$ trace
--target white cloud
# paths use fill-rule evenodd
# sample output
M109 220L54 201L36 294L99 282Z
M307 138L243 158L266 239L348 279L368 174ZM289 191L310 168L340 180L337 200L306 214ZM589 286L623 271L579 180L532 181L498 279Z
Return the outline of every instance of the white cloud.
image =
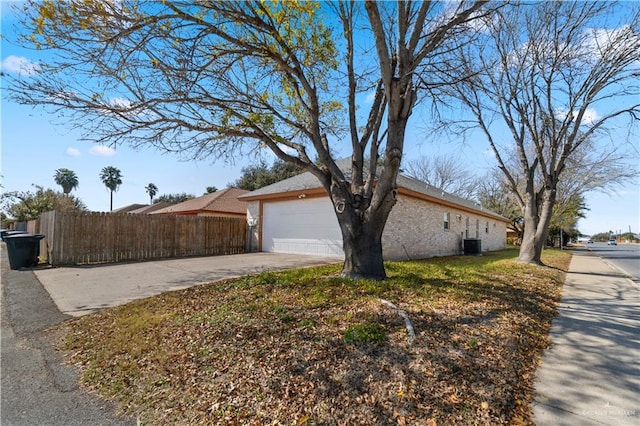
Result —
M72 147L68 147L66 150L67 155L74 157L78 157L82 154L81 153L78 149Z
M629 25L624 25L620 27L612 29L592 28L585 31L578 50L582 52L593 56L597 60L613 55L626 52L633 52L640 42L640 38Z
M126 110L132 107L132 103L130 100L122 98L112 98L109 102L110 107L121 110Z
M102 145L94 145L89 151L89 153L93 155L105 157L109 157L115 155L115 149Z
M583 123L588 125L592 125L596 123L601 117L599 113L593 108L587 108L583 116Z
M570 45L563 41L558 40L560 44L556 47L553 39L541 38L523 43L510 54L508 60L508 65L518 67L523 63L527 66L536 66L540 63L542 58L554 63L559 59L570 62L570 66L585 67L585 62L592 63L603 60L608 61L620 55L630 55L637 51L637 47L640 43L640 36L628 25L624 25L618 28L611 29L593 28L586 29L579 37L574 37ZM564 52L561 58L556 57L557 52ZM638 66L637 59L634 66Z
M582 118L581 125L588 125L590 126L595 124L602 116L593 108L586 108ZM568 111L560 109L557 109L555 115L560 119L564 119L567 117ZM577 118L576 117L577 113L572 113L573 119Z
M145 113L145 110L140 108L132 101L128 99L119 97L114 97L105 102L102 110L103 114L108 115L121 115L123 114L131 118L134 118L141 115Z
M35 63L31 61L25 57L19 57L14 55L10 55L3 60L0 64L2 70L10 73L14 73L22 75L32 75L40 71L40 67Z

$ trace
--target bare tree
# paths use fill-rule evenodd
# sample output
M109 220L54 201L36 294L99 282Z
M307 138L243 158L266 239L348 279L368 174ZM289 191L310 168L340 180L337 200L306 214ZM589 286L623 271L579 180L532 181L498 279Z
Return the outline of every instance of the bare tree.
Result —
M602 152L592 138L583 143L566 162L565 171L556 188L556 197L551 216L549 226L558 228L569 229L575 227L579 218L583 217L588 208L584 202L586 193L603 190L615 190L616 186L638 177L640 173L636 168L630 167L623 162L627 158L615 152ZM526 191L526 179L520 168L517 152L513 151L510 155L505 155L504 165L512 179L508 179L504 172L498 168L493 169L488 173L478 179L476 197L483 206L511 220L509 228L516 232L520 242L523 236L525 227L522 207L519 200ZM544 186L542 176L537 176L536 187ZM517 191L512 190L515 184Z
M504 175L499 169L495 168L490 171L480 178L475 197L483 207L501 215L509 220L508 228L517 234L518 241L521 241L524 230L524 220L522 215L522 211L515 196L510 188L509 183Z
M477 45L467 45L452 54L448 61L459 64L446 70L456 69L460 73L449 76L454 84L442 88L441 93L463 103L465 112L448 121L451 129L462 132L479 130L487 139L521 209L525 225L519 260L528 263L541 263L541 252L546 240L559 187L568 174L571 161L585 161L581 166L585 172L579 185L591 185L595 188L608 188L616 182L600 180L592 174L600 175L620 165L619 161L627 144L611 133L611 143L606 145L604 136L616 126L622 127L625 116L629 118L629 130L638 122L639 112L640 51L639 8L637 3L591 2L548 2L529 3L502 9L477 27L480 34ZM591 143L597 136L602 143L596 147L597 156L608 160L599 164L578 158L584 154L583 146ZM516 168L510 168L509 161L513 152Z
M405 128L425 80L416 78L416 70L426 62L433 61L446 43L454 41L466 22L483 17L484 1L436 2L334 2L323 7L317 2L220 1L212 2L185 1L151 2L137 0L33 2L24 3L25 44L56 50L53 62L40 64L38 74L13 82L13 93L20 103L52 106L80 116L75 122L88 127L88 136L106 143L126 142L135 146L153 146L193 157L228 157L245 149L255 152L268 147L279 158L315 175L331 198L342 233L345 256L343 275L384 278L381 237L388 216L396 200L396 179L403 153ZM333 153L344 137L351 146L351 168L346 173L339 168ZM368 112L356 100L359 93L375 93ZM379 158L382 166L376 171Z
M479 177L470 171L467 165L458 158L452 157L437 156L429 157L424 156L407 162L406 169L408 174L431 185L443 190L461 197L470 199L475 197L480 183Z

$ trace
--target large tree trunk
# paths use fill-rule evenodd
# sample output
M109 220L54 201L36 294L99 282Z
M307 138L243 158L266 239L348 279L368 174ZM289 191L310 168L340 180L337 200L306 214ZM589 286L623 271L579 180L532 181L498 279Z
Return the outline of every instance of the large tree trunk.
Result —
M553 215L553 211L556 200L556 190L546 190L542 198L542 204L539 208L540 213L539 218L536 236L536 240L538 243L538 249L540 253L539 257L546 244Z
M343 246L345 254L345 258L342 271L342 275L352 278L364 278L378 280L382 280L386 278L383 259L383 254L381 238L384 224L380 224L368 222L364 223L360 222L356 219L355 223L344 223L349 221L344 221L341 227L343 235Z
M343 237L343 248L345 255L345 261L343 265L342 275L353 278L364 278L382 280L386 278L383 259L382 240L382 235L390 213L397 200L397 188L396 181L400 166L405 131L409 113L405 112L400 119L389 119L388 127L387 146L380 175L376 179L373 175L366 178L377 180L374 191L368 195L358 184L343 182L332 182L330 192Z
M541 256L548 236L552 215L553 207L555 203L555 191L546 191L540 200L543 205L538 205L539 201L535 195L528 193L524 211L524 218L525 228L519 255L518 262L542 265Z
M539 219L537 205L534 194L527 194L524 210L524 220L525 226L519 253L518 262L534 264L541 264L541 249L538 251L538 245L536 242L536 237Z
M337 216L343 239L343 247L345 258L341 275L352 278L364 278L378 280L382 280L386 278L383 259L382 238L384 228L392 208L395 203L395 190L380 200L371 199L351 191L347 182L333 184L331 188L331 199Z

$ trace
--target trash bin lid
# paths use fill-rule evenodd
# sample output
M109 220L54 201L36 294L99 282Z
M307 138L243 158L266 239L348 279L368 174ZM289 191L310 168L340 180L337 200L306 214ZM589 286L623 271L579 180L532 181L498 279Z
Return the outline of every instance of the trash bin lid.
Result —
M23 238L28 239L35 239L39 240L45 238L45 235L41 234L31 234L24 232L26 233L20 233L5 235L4 239L19 239Z
M10 231L6 233L5 234L3 238L5 238L3 239L18 237L30 236L33 234L30 234L25 231Z

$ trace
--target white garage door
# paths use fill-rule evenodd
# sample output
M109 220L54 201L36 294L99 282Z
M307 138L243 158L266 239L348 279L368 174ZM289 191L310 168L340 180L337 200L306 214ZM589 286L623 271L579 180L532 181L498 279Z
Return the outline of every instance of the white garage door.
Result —
M263 227L262 250L266 252L292 253L327 256L343 256L342 238L337 219L331 202L327 197L277 202L266 202L263 207Z

